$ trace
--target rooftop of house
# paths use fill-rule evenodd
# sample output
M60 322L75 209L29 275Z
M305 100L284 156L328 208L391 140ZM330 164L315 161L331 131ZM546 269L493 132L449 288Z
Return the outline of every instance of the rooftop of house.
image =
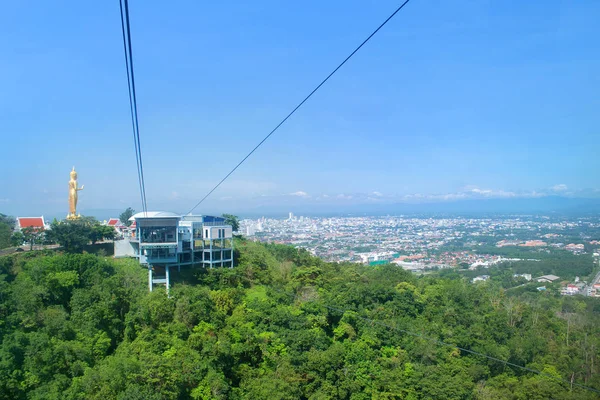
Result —
M561 278L555 275L551 275L551 274L549 275L544 275L537 278L535 279L545 279L551 281L553 281L559 279Z

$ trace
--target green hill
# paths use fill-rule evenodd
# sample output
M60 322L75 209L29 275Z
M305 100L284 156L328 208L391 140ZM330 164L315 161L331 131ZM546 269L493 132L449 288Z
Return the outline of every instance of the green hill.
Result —
M147 272L132 260L119 260L88 254L23 253L0 257L0 399L438 399L596 399L600 394L569 385L566 380L600 389L600 300L573 297L561 298L549 293L526 293L512 297L496 287L434 277L417 278L391 264L370 267L354 264L327 263L288 246L238 242L236 269L181 270L168 299L162 289L147 293ZM543 376L455 348L454 345L543 372Z

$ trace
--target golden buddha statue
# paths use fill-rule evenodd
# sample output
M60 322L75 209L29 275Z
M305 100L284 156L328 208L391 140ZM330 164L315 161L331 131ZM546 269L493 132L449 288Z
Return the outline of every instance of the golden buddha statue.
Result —
M66 219L77 219L81 217L76 212L77 203L78 199L78 194L77 192L84 189L83 185L78 189L77 174L74 167L70 173L69 190L69 213Z

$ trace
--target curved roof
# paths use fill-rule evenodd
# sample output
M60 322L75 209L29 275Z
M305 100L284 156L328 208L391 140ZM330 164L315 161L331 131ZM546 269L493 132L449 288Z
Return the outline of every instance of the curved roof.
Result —
M17 221L20 229L21 228L31 227L34 228L44 228L45 224L45 222L43 216L41 217L17 217Z
M182 217L178 214L170 212L160 211L148 211L146 212L141 212L134 214L131 218L130 216L129 221L133 221L137 218L178 218Z

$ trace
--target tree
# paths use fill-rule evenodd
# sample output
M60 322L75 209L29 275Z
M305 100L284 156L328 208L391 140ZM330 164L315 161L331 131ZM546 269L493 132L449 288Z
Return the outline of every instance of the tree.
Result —
M121 222L122 223L128 227L132 224L132 221L129 221L129 217L130 218L135 214L135 210L133 208L129 207L124 211L124 212L120 214L119 218Z
M25 238L22 232L18 231L17 231L13 233L11 237L11 242L12 246L21 246L25 242Z
M115 238L116 234L114 227L103 225L93 217L86 217L75 220L53 221L50 229L47 234L48 238L62 246L65 251L74 253L82 251L85 245L91 242L94 244L99 241L106 239L111 240Z
M66 252L81 252L85 246L89 243L93 226L86 219L78 220L70 220L58 221L55 219L51 224L51 228L49 232L51 239L63 247Z
M8 216L4 214L0 213L0 224L2 223L7 225L12 229L14 226L16 222L14 218L12 216Z
M514 294L496 285L472 285L464 280L451 280L432 274L421 278L393 265L367 266L349 262L329 263L312 256L306 250L236 239L240 263L234 268L198 269L194 279L182 277L173 285L170 297L163 290L147 291L147 273L136 260L116 260L92 254L24 253L0 257L0 399L128 399L132 400L221 399L432 399L546 399L585 400L598 399L597 392L583 390L578 384L600 390L600 327L597 300L590 297L550 296L542 292ZM53 226L94 228L98 222L90 217L75 221L53 222ZM470 352L483 352L491 358L475 357ZM530 371L520 371L515 365L525 365ZM499 360L514 363L511 368Z
M14 218L11 217L4 214L0 213L0 249L5 248L11 246L11 238L13 227L14 229L15 222Z
M225 218L225 223L232 226L232 230L235 232L239 230L239 217L231 214L222 214L222 217Z
M90 234L90 240L94 245L98 241L105 240L103 239L112 240L116 237L116 233L115 229L111 226L103 225L97 222L92 224Z
M30 247L30 250L34 250L33 249L34 244L40 242L43 238L44 234L43 230L38 228L29 226L22 229L21 231L25 242L29 243Z
M10 246L11 244L11 236L12 232L10 227L6 224L0 223L0 249L2 249Z

